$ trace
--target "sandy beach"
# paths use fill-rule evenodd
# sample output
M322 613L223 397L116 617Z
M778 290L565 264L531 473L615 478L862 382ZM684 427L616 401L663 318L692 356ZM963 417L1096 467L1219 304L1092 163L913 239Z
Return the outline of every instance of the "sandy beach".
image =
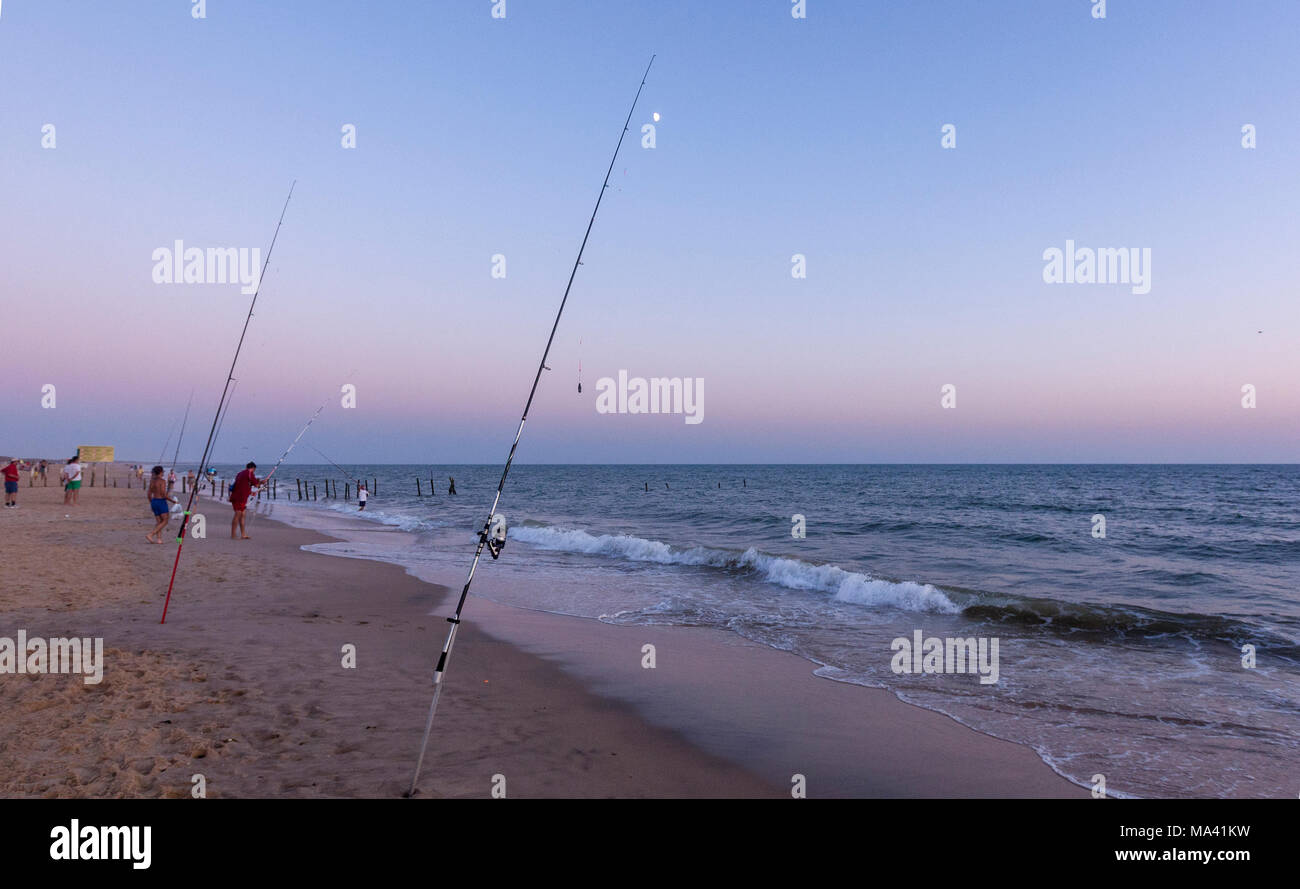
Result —
M228 505L205 499L197 509L209 518L207 539L188 540L166 625L158 622L175 547L146 544L148 509L140 489L83 488L80 506L65 509L58 487L21 488L19 509L4 511L5 583L0 595L7 637L103 637L105 674L97 685L69 675L0 676L0 699L10 717L0 740L0 794L9 797L185 797L201 773L209 797L395 797L406 788L427 709L431 670L445 633L446 587L418 580L396 565L303 552L300 547L332 538L256 516L247 542L229 539ZM420 797L488 797L501 774L509 797L789 797L793 774L805 775L810 796L1086 796L1086 791L1058 777L1028 748L987 737L886 693L818 679L803 659L707 630L617 626L509 607L476 597L468 609L420 785ZM658 650L656 670L642 669L640 649L649 642ZM342 667L344 645L356 646L356 669Z

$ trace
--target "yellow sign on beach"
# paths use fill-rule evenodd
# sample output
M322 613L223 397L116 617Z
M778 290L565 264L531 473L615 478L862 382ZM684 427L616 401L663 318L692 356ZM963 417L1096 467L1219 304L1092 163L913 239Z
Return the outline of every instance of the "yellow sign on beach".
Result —
M80 462L87 463L110 463L114 461L114 446L80 446L78 449L78 458Z

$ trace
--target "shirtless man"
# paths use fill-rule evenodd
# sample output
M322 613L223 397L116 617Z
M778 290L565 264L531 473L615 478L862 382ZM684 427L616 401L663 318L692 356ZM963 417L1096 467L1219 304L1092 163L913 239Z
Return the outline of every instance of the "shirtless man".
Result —
M145 537L150 543L162 544L161 533L167 526L170 516L170 504L178 501L168 493L168 486L163 476L163 466L154 466L147 494L156 523L154 528Z
M261 485L263 481L256 478L255 473L256 466L255 462L249 462L244 470L237 475L231 486L229 495L234 511L231 528L231 539L252 539L246 534L244 525L246 504L254 488Z

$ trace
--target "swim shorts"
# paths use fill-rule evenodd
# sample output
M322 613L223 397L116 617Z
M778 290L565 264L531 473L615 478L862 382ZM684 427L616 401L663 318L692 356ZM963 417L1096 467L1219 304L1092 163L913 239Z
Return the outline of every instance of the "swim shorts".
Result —
M77 491L81 486L81 480L76 480L67 482L65 490L70 491Z
M5 494L16 494L18 491L18 483L14 481L10 481L6 480L4 484Z
M150 502L152 510L155 516L160 516L169 512L170 506L170 502L164 498L152 498Z

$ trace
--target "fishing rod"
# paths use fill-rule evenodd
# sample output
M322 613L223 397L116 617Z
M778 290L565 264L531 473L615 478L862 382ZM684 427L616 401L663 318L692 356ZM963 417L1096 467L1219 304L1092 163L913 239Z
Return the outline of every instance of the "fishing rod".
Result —
M260 488L266 485L295 446L327 404L323 402L282 454L270 473L260 481Z
M223 415L223 406L233 381L233 375L256 303L282 223L296 183L296 179L291 185L274 233L258 280L232 361L227 380L223 388L207 441L200 462L200 470L205 469L217 431L218 424ZM177 538L178 545L160 623L165 623L166 616L183 548L183 544L198 485L190 490L187 505L183 514Z
M328 403L328 398L327 401L323 402L281 456L271 471L265 478L261 480L264 485L273 476L290 452L291 452L303 435ZM317 450L313 446L312 450Z
M173 461L171 465L171 470L173 473L178 459L179 449L183 440L184 433L193 398L194 390L192 389L181 426L180 436L178 438L177 445L174 454Z
M497 558L505 542L506 529L503 517L497 516L497 509L527 417L541 378L563 312L597 214L625 136L654 59L653 54L643 76L621 132L569 278L522 414L515 438L508 455L492 506L482 529L468 575L453 616L447 619L451 626L436 667L433 678L434 688L425 730L411 784L406 796L414 795L432 727L442 687L442 682L472 581L485 547L489 549L493 558Z

